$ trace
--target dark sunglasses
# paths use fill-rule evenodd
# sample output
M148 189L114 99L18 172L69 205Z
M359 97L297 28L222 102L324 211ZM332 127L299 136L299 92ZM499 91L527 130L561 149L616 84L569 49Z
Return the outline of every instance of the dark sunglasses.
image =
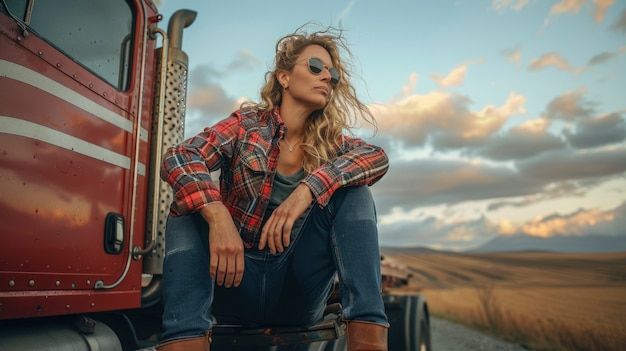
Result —
M319 75L323 70L324 68L328 68L331 78L331 83L334 87L339 83L340 77L339 72L333 67L326 67L320 59L315 57L310 57L312 58L308 58L308 66L311 73L315 75Z

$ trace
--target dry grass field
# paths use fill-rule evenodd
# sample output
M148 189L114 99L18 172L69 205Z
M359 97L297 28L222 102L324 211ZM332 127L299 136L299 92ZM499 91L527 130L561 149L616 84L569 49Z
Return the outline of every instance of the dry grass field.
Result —
M523 345L532 350L624 350L626 346L626 253L596 254L566 254L535 252L518 253L465 254L443 253L390 253L385 256L407 265L412 275L407 290L418 291L425 296L432 314L464 323L490 332L496 335Z

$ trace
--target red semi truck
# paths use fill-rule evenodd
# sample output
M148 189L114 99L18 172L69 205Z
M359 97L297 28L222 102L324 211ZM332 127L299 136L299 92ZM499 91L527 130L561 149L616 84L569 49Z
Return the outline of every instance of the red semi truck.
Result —
M161 276L164 251L164 225L172 197L170 188L159 180L160 155L165 148L183 140L188 58L181 49L184 28L194 23L196 12L181 9L171 17L166 31L157 26L162 18L152 0L58 0L54 1L0 0L0 234L0 350L152 350L161 330ZM342 350L342 324L332 316L338 311L329 304L327 319L319 325L300 329L280 328L247 329L236 326L216 326L214 343L232 351L238 344L266 345L268 350L278 350L285 344L301 344L313 350ZM390 320L399 319L390 331L390 350L430 349L427 307L420 295L397 296L385 295Z

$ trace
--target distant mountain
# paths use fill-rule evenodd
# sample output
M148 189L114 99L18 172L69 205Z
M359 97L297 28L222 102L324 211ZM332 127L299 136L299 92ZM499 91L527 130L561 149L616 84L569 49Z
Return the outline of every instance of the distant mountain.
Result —
M434 253L438 253L445 252L424 247L414 246L409 246L407 247L380 247L381 254L417 254Z
M556 236L544 238L521 234L509 236L500 236L477 248L465 252L495 252L528 251L545 251L569 253L588 253L611 252L626 252L626 236L619 237L605 236Z

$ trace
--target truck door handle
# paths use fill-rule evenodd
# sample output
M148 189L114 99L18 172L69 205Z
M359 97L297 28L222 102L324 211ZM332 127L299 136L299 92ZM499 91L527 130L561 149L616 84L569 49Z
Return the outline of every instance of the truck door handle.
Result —
M125 227L124 222L124 218L121 214L113 213L108 213L105 220L104 247L106 253L113 254L120 254L124 247L124 231Z

